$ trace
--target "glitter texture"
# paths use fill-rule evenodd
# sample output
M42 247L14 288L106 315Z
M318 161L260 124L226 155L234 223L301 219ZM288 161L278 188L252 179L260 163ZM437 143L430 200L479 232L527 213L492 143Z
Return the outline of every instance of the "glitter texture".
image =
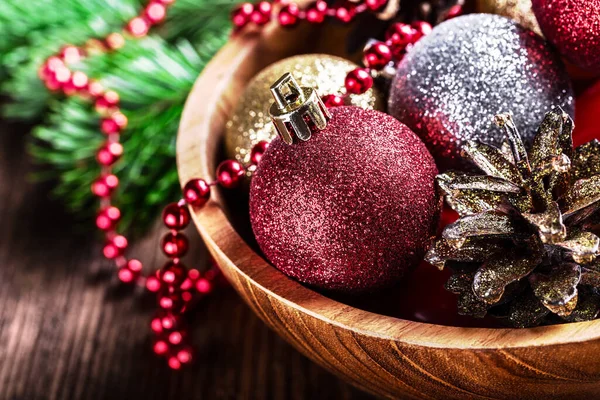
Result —
M514 20L523 26L535 32L540 35L542 34L535 16L532 9L532 0L478 0L478 9L482 12L490 13L504 16Z
M384 113L353 107L339 107L331 109L332 117L326 129L315 133L309 141L289 146L276 137L264 155L251 184L250 211L252 226L258 243L267 258L285 274L316 287L350 293L370 291L393 284L399 280L420 261L431 239L439 210L439 200L435 192L434 181L437 170L432 157L417 136L404 125Z
M344 81L347 73L359 66L351 62L338 57L322 54L297 55L284 59L265 68L250 81L235 108L231 120L227 122L224 140L227 157L234 158L243 163L249 162L250 152L254 144L264 140L269 141L277 135L269 118L268 109L273 100L269 87L286 72L291 73L301 86L315 88L320 95L345 93ZM373 88L361 95L350 95L350 104L364 108L382 110L385 106L385 101L377 89Z
M529 145L544 115L555 106L561 106L571 117L574 112L574 100L569 78L560 59L543 39L507 18L486 14L474 14L452 19L435 27L431 34L420 40L401 62L394 80L389 103L389 112L419 135L430 148L440 167L444 168L461 166L460 150L467 140L479 140L485 143L500 146L504 136L500 129L494 125L494 115L509 112L513 114L525 141Z
M562 55L579 67L595 72L600 73L600 0L532 0L533 9L543 33L557 48Z

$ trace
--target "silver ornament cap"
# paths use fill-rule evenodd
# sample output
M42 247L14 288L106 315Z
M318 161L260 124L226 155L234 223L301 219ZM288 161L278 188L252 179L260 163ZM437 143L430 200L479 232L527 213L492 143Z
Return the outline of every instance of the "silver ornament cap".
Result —
M327 121L332 117L322 101L316 90L312 88L301 87L290 73L286 73L269 88L275 101L269 109L269 113L278 134L285 143L290 145L299 141L306 141L311 138L313 130L323 130L327 125Z

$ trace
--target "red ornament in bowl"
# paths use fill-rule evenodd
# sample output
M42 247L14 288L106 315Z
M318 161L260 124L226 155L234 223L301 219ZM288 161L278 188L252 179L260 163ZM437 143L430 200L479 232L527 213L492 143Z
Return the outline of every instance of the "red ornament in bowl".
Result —
M542 31L545 37L553 44L564 57L579 67L600 74L600 0L532 0L532 8Z
M440 203L435 191L434 182L437 170L432 157L418 137L404 125L387 114L355 107L342 106L330 110L332 117L323 131L314 132L309 140L289 145L278 137L271 142L260 163L251 184L250 211L252 226L258 243L267 258L284 273L302 282L323 289L347 293L369 292L396 283L409 273L420 261L436 227Z

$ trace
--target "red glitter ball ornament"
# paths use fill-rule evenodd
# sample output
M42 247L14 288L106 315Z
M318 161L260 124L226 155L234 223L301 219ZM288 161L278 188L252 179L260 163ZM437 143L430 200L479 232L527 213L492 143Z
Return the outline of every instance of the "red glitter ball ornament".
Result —
M440 202L436 194L434 181L437 171L433 158L418 137L404 125L387 114L355 107L342 106L330 110L332 118L324 130L314 133L310 140L289 146L279 138L274 139L265 153L251 183L250 200L250 216L257 242L267 258L278 268L289 276L319 288L351 293L370 291L396 283L418 264L436 228Z
M600 0L532 0L532 8L542 31L545 37L552 43L565 58L581 68L600 73Z

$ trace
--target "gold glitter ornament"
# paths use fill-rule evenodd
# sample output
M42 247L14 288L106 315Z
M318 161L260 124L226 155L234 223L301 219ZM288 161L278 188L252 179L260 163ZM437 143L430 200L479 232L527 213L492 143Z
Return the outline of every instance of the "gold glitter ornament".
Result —
M463 151L484 174L477 175L449 172L437 176L437 182L448 203L460 216L457 221L447 226L426 255L426 260L440 268L448 266L454 273L446 285L447 289L459 296L458 305L459 313L481 317L487 313L506 318L517 328L568 321L572 322L595 319L600 311L600 145L596 140L574 150L572 142L573 120L560 110L548 113L538 129L531 150L527 152L510 115L497 115L496 123L505 129L508 140L499 148L476 142L468 142Z
M344 81L347 73L359 66L340 57L322 54L308 54L295 56L282 60L267 67L257 74L249 83L234 109L231 119L227 122L224 140L226 154L227 158L234 158L243 163L248 163L252 146L261 141L269 141L277 135L268 114L268 109L273 100L270 89L273 82L286 73L291 73L300 86L315 88L320 95L345 93ZM350 95L347 104L361 107L367 109L383 110L385 103L383 96L376 88L372 88L362 95Z
M539 26L536 18L532 10L532 0L478 0L477 8L479 12L501 15L512 19L541 36L543 35Z

